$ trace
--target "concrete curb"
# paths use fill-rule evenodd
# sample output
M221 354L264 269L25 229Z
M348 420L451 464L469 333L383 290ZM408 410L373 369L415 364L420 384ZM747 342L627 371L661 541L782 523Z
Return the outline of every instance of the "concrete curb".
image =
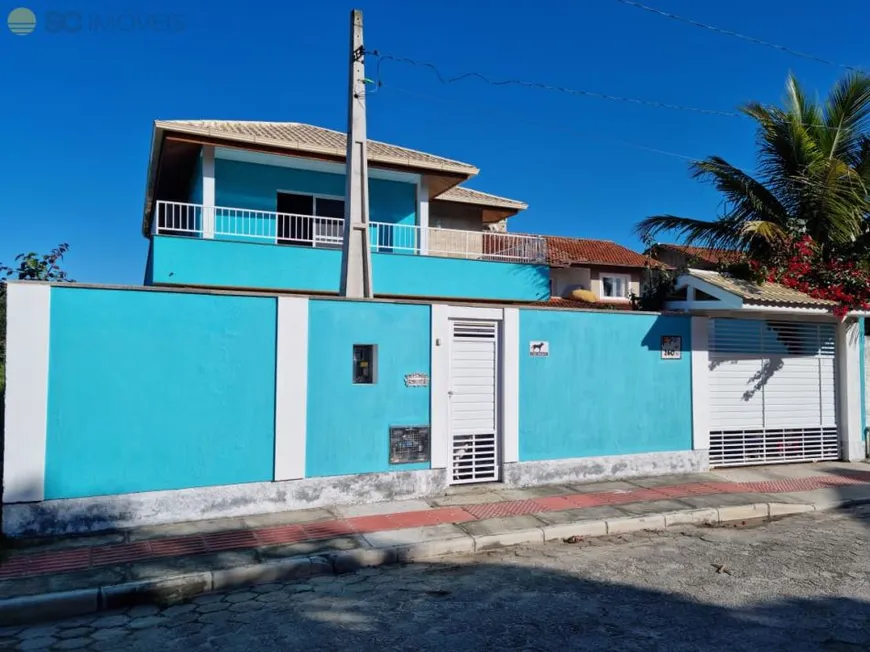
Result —
M666 513L568 523L478 536L464 535L413 543L347 550L321 555L289 558L233 568L177 575L156 579L78 590L0 599L0 626L15 625L78 615L141 604L171 605L185 602L201 594L272 582L303 580L311 577L349 573L365 568L420 561L456 554L467 554L517 545L536 544L572 536L593 537L647 530L660 530L671 526L691 524L714 524L783 517L803 513L868 504L869 499L817 505L806 503L757 503L716 508L689 509Z

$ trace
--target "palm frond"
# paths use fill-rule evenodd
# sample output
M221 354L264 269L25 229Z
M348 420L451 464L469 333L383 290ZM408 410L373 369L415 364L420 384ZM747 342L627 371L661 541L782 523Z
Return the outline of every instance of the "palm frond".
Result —
M829 158L848 159L861 145L862 137L870 124L870 76L860 73L852 73L839 80L830 93L825 104L824 121L826 128L819 137L821 147Z
M710 183L722 194L727 210L714 221L664 215L649 217L638 224L637 232L650 237L669 230L686 242L739 249L758 255L777 248L784 240L809 233L826 251L870 260L870 252L864 250L870 242L870 80L867 73L854 73L846 76L837 83L823 104L808 96L793 75L787 77L785 99L781 107L750 102L740 109L757 123L758 166L751 175L715 155L691 164L690 169L694 178Z
M741 230L741 236L746 240L750 242L759 240L766 246L774 246L787 240L788 234L780 225L766 221L754 220L743 223Z
M725 220L708 221L666 214L647 217L636 225L635 231L643 239L654 239L659 235L666 232L671 233L680 241L690 245L697 245L721 249L742 249L745 245L745 239L740 235L739 227Z
M870 135L862 135L861 141L854 154L848 162L855 170L868 192L870 192Z
M723 157L713 156L705 160L692 163L689 167L694 178L711 182L717 190L724 195L730 207L729 216L737 224L751 220L759 220L772 222L778 224L783 228L788 228L788 213L773 193L763 184L745 172L730 164Z
M866 186L856 170L838 159L831 159L818 166L809 167L803 175L797 178L796 182L801 185L807 212L804 218L806 232L821 243L827 242L834 246L850 244L863 232L863 223L870 209Z
M758 162L758 174L761 181L777 199L784 209L791 214L799 213L801 202L799 190L792 181L794 176L800 174L807 166L824 158L815 139L818 131L802 121L803 116L809 114L811 120L822 120L818 113L801 104L806 101L801 94L792 101L800 106L798 113L791 114L775 107L769 107L756 103L751 103L742 107L743 112L752 117L759 123L757 143L759 149Z

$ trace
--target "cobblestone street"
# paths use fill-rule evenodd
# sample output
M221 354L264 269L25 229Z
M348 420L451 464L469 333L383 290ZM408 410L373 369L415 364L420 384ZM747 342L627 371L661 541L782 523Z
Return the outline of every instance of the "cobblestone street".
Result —
M349 575L202 596L192 603L161 609L149 606L0 631L0 648L22 650L167 651L225 650L234 651L407 649L458 652L464 650L766 650L856 651L870 649L870 509L813 514L746 528L687 528L519 548L402 567L372 569Z

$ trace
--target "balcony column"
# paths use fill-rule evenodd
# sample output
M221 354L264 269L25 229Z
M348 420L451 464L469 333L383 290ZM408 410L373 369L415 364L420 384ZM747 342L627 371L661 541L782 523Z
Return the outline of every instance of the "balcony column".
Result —
M418 246L420 255L427 255L429 246L429 209L428 188L425 180L422 175L417 185L417 224L419 228L420 236Z
M202 151L202 202L203 206L202 213L202 237L208 239L213 239L215 230L215 150L213 146L203 146Z

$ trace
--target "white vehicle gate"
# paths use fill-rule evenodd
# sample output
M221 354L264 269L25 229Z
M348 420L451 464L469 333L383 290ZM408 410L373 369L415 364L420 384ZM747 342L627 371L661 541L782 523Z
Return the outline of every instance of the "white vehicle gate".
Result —
M839 442L836 417L835 366L835 327L831 324L765 320L711 319L709 337L710 464L714 467L839 459Z

